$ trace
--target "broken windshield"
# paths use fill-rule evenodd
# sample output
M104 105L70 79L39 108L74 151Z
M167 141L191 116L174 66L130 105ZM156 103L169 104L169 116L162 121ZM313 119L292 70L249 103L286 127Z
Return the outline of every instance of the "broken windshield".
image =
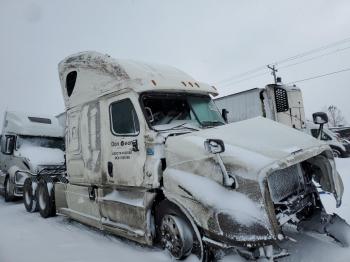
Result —
M142 101L146 117L150 125L158 130L166 128L170 128L171 129L180 127L194 129L192 128L209 127L226 124L223 119L214 103L209 96L188 94L146 94L142 96Z

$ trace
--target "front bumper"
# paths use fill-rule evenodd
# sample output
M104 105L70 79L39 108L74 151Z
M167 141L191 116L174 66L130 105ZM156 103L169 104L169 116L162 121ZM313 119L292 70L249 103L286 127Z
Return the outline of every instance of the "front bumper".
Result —
M16 185L14 186L14 190L13 193L14 191L14 196L19 197L23 197L23 185Z
M271 236L264 238L256 239L250 238L252 239L246 239L246 238L241 240L237 239L232 239L222 235L218 235L212 232L206 231L204 233L203 241L207 242L208 245L214 246L225 249L234 248L255 248L276 244L277 242L278 241Z

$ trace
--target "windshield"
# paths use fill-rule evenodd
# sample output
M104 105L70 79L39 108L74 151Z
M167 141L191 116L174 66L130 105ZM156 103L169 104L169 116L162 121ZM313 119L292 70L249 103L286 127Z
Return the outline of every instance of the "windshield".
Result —
M18 136L16 140L16 149L18 150L23 145L30 145L39 147L54 148L60 149L64 151L65 149L64 140L63 138L45 137L25 136Z
M157 129L183 127L190 127L195 128L216 126L226 124L214 103L209 96L204 96L189 94L146 94L142 96L142 101L146 117L151 126Z

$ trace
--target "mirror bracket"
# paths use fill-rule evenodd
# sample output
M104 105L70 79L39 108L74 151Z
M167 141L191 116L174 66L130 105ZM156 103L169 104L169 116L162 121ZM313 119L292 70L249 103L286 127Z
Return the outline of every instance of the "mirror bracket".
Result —
M229 112L228 110L224 108L223 110L222 108L222 116L225 122L228 123L228 117L227 116Z

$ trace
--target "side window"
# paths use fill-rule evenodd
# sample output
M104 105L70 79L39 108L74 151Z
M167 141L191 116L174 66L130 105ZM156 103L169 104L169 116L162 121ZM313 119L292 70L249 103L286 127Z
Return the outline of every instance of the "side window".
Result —
M134 107L132 103L129 99L125 99L117 102L112 103L110 106L110 113L111 129L114 135L126 135L133 136L138 135L140 129L139 124L138 118Z
M69 73L68 74L66 78L66 88L68 97L70 97L72 94L75 86L77 75L77 71L73 71Z
M331 136L330 138L325 132L322 132L321 139L322 140L324 141L331 140ZM318 132L320 130L316 129L311 129L311 133L313 137L317 138Z
M324 141L331 140L332 140L331 137L326 134L327 133L322 132L321 140L326 140Z
M318 129L311 129L311 133L313 137L317 138L318 133Z

